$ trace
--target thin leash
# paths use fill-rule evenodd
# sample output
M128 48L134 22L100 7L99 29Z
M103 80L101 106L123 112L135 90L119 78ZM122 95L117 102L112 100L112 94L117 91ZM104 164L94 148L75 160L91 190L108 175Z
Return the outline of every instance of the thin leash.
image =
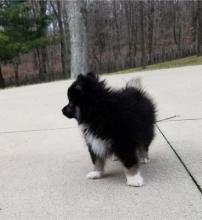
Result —
M174 115L163 119L157 120L156 123L169 120L174 118L178 117L178 115Z

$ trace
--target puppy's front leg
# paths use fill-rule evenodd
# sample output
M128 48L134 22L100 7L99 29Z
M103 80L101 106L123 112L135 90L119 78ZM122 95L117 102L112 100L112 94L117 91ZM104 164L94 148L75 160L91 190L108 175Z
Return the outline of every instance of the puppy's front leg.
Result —
M103 177L104 173L105 159L103 159L98 157L92 152L90 147L89 146L89 151L92 161L94 165L94 171L89 172L86 176L88 179L98 179Z

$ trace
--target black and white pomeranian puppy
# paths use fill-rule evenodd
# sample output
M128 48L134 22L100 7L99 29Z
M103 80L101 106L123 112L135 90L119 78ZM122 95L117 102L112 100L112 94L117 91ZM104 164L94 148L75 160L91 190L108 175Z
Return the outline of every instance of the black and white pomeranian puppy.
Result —
M87 145L95 170L87 174L87 178L92 179L97 179L104 176L104 168L106 160L109 157L113 154L122 162L128 185L133 186L142 186L144 182L139 170L139 163L145 163L149 162L148 151L149 146L154 136L155 112L155 107L151 100L142 89L135 85L138 83L128 83L126 87L120 90L114 90L106 86L105 81L101 81L94 73L89 73L85 75L80 74L69 88L68 91L68 95L69 103L61 110L66 117L76 119L81 129Z

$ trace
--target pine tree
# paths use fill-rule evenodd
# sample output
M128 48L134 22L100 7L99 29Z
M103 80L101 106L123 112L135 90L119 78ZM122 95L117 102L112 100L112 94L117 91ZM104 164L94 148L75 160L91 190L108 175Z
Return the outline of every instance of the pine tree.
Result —
M46 26L47 26L50 20L50 17L45 15L40 17L34 17L31 12L31 8L27 2L22 0L11 0L6 2L0 10L0 64L4 62L13 64L15 75L15 79L16 85L19 85L18 68L20 61L20 55L28 52L34 48L40 48L46 45L53 43L52 39L45 37L41 36L41 30ZM0 70L0 86L1 82L2 75Z

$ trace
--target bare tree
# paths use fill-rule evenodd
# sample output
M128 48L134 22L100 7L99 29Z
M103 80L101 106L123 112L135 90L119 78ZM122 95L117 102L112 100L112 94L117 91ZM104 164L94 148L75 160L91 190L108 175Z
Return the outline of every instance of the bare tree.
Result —
M17 57L13 59L12 62L14 69L15 76L15 80L16 86L19 86L19 82L20 84L19 79L19 65L20 61L19 57Z
M76 0L74 1L67 1L66 4L66 8L68 13L69 19L70 42L71 46L71 77L75 77L80 73L84 74L88 72L87 42L86 23L86 6L84 0Z
M131 66L132 67L136 66L135 58L137 53L137 39L138 27L138 23L136 17L137 13L136 10L137 6L137 2L133 1L125 1L124 0L123 5L125 12L125 17L127 38L126 41L127 41L128 49L126 57L126 60L127 66Z
M198 19L198 32L197 47L197 54L198 56L202 55L202 2L199 0L198 1L198 15L197 13Z
M68 78L70 77L69 75L68 60L67 42L67 34L64 29L64 21L62 8L64 3L59 0L56 1L50 1L51 6L53 10L53 11L58 23L60 35L61 53L61 58L62 68L63 76L64 78Z
M197 30L197 13L198 15L197 11L197 7L198 2L196 2L197 4L196 3L195 5L195 1L190 2L192 3L191 6L191 17L192 21L191 19L192 25L192 32L193 42L197 41L196 40Z
M173 10L174 14L173 18L174 20L173 31L174 41L178 49L178 52L181 52L182 34L182 18L180 4L179 6L180 2L177 0L173 2Z
M48 61L48 55L47 48L44 46L40 47L42 48L36 48L34 55L36 55L38 61L39 71L39 77L41 81L48 80L50 72L50 69ZM33 1L29 0L30 4L31 4L34 16L37 17L39 16L43 17L46 15L47 5L47 0L41 1ZM41 25L41 29L39 31L39 37L45 37L47 34L47 28L45 24L45 23ZM45 22L45 20L42 21Z
M144 1L140 1L139 3L140 9L140 29L141 45L141 66L144 68L146 68L146 63L145 48L145 40L144 25L144 9L145 5Z
M112 3L112 7L113 21L112 25L114 37L116 44L113 48L113 52L115 60L119 61L120 62L119 58L121 57L121 39L120 22L119 16L121 5L119 1L113 0Z
M2 72L2 66L0 62L0 88L4 88L5 87L5 83Z
M149 64L153 63L152 62L153 45L153 38L154 22L154 0L152 0L148 2L149 6L148 24L148 50L149 60Z

